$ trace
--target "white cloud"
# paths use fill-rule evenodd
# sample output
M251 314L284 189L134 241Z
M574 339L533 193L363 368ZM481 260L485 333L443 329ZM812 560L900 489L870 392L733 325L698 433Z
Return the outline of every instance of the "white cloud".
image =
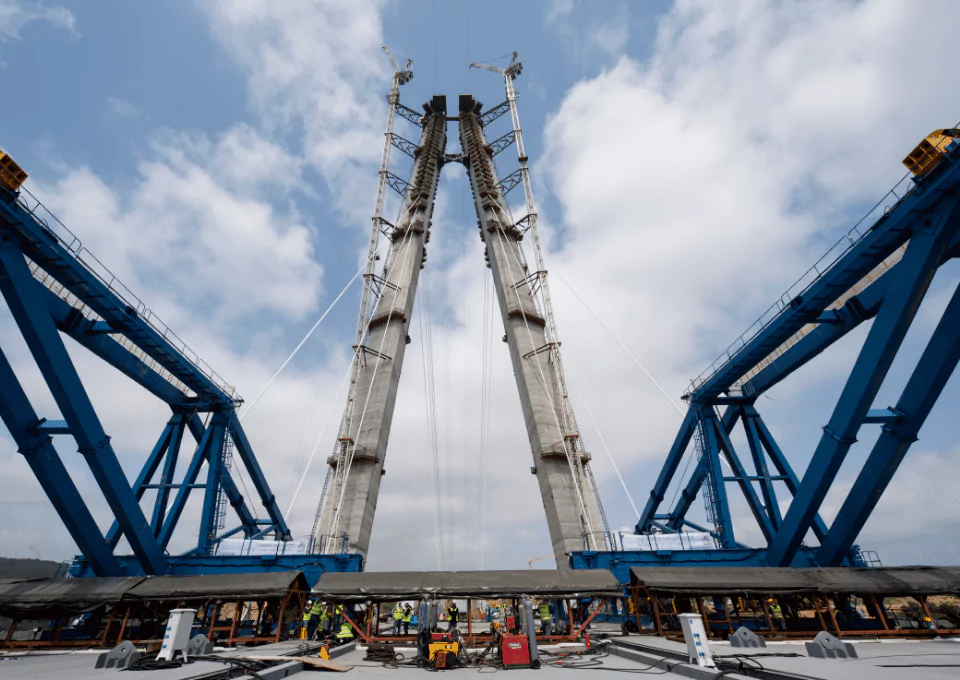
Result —
M623 54L630 38L630 14L626 3L620 2L603 6L603 11L597 12L593 5L589 5L589 11L582 14L575 12L577 4L574 0L553 0L548 7L544 20L545 27L554 30L562 40L566 49L583 68L586 72L593 71L586 66L592 61L601 58L605 61L614 60Z
M366 227L375 186L386 108L384 93L389 84L389 74L380 47L382 43L380 9L384 2L354 2L350 0L297 0L279 3L266 0L197 0L209 16L214 36L247 72L249 95L266 128L290 129L302 135L302 152L307 162L318 168L329 185L336 204L345 214Z
M115 97L107 97L107 103L115 114L122 118L134 119L142 117L142 114L138 108L128 101Z
M574 0L550 0L545 17L545 23L550 24L556 22L570 15L574 8Z
M75 23L76 19L72 12L62 6L46 6L39 2L28 2L20 0L0 0L0 42L4 42L14 39L19 39L21 30L28 24L36 22L47 22L70 33L76 33Z
M321 268L315 261L305 218L294 210L280 211L261 196L301 185L299 161L246 126L239 125L214 140L197 133L162 132L155 136L151 156L139 164L136 180L125 189L111 188L88 168L71 168L41 196L71 229L82 236L83 243L115 272L132 290L147 298L163 318L189 319L194 309L216 323L235 322L261 312L279 313L298 320L314 308L320 288ZM258 159L252 163L244 149ZM184 327L170 319L172 327Z

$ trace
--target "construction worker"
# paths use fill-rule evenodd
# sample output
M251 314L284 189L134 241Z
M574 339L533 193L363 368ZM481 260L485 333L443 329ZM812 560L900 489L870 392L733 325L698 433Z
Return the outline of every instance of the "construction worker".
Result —
M409 603L404 603L403 616L403 629L404 627L403 635L409 635L409 628L413 614L413 609Z
M300 633L300 639L308 639L311 634L311 622L313 618L311 613L312 601L308 601L303 614Z
M451 600L451 604L447 607L447 612L449 619L449 625L448 630L452 630L456 629L459 621L459 610L455 602L456 601Z
M392 634L396 636L400 635L401 627L403 621L404 611L403 606L397 601L392 611L393 625Z
M546 600L542 600L539 605L539 610L542 627L542 633L545 637L551 635L552 631L552 616L549 605Z
M318 628L322 633L328 632L330 624L331 612L329 607L321 603L317 614Z
M772 598L768 599L770 614L775 625L782 630L786 630L786 625L782 610L778 602Z
M354 638L353 629L349 622L343 621L340 627L340 629L336 636L336 645L342 645L351 642Z

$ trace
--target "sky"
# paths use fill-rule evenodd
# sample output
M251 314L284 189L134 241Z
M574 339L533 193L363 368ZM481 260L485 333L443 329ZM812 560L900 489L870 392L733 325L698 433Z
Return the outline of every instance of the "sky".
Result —
M30 175L27 186L132 290L250 402L363 263L383 141L391 70L380 45L413 62L414 79L400 93L412 109L436 94L472 93L489 108L504 100L500 77L468 66L477 60L504 67L515 50L525 65L516 85L563 354L574 405L612 528L632 527L637 517L605 451L616 460L634 504L642 507L681 420L675 405L688 384L904 174L900 161L924 135L960 119L960 75L945 67L958 57L951 29L960 5L945 1L671 2L485 2L306 0L176 0L160 3L0 0L0 80L11 95L0 111L0 144ZM371 569L522 568L551 549L500 321L484 330L486 270L463 168L452 163L443 170L414 327L432 340L432 359L415 331L404 368L367 567ZM309 533L343 405L338 388L349 361L360 294L355 284L242 422L283 510L304 480L288 518L295 537ZM960 508L951 496L960 474L960 447L952 414L960 389L953 377L858 541L888 564L946 564L960 560ZM804 470L867 330L863 327L766 395L756 404L798 473ZM0 555L69 559L77 549L5 430L0 432ZM68 340L69 349L128 476L133 478L169 416L164 405ZM940 270L874 406L894 404L960 276L955 262ZM0 343L41 416L58 418L56 407L6 307L0 304ZM104 532L113 518L71 439L59 438L56 445ZM431 359L436 393L443 551L438 555L425 373ZM830 523L879 431L867 426L821 510ZM746 507L731 491L738 540L756 546L763 540ZM188 507L171 550L195 546L199 509ZM489 376L489 426L481 426L485 375ZM617 338L662 386L669 400L619 346ZM415 141L416 129L399 120L396 132ZM456 126L451 124L447 151L458 151ZM397 175L409 169L395 153ZM502 118L489 133L508 131ZM691 519L704 517L700 500Z

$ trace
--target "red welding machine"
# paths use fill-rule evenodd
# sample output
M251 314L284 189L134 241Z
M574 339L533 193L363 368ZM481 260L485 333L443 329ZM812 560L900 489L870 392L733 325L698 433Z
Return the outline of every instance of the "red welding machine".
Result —
M528 637L524 635L504 635L501 644L501 657L504 668L530 668L531 666Z

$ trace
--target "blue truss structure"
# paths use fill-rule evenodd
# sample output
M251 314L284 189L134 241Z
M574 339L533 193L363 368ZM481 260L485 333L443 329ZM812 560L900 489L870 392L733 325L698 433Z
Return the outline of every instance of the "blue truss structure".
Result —
M189 348L89 252L73 234L26 191L11 192L0 187L0 289L64 420L48 420L38 415L0 347L0 418L82 553L72 567L72 575L198 574L300 569L314 582L323 571L360 571L364 565L360 555L215 556L215 544L228 536L291 538L289 530L236 413L241 400L235 391ZM133 484L128 482L114 450L63 342L65 334L170 406L172 413ZM53 444L52 436L72 436L116 519L104 537ZM182 555L169 555L167 548L191 494L196 489L204 494L196 547ZM247 472L266 517L260 518L238 489L230 470L234 449ZM179 482L175 481L183 441L187 435L197 442ZM222 532L228 503L240 524ZM140 505L147 491L155 493L149 518ZM117 556L115 549L123 536L134 554Z
M694 380L686 396L689 408L636 527L637 534L709 530L716 540L717 550L586 552L573 555L573 567L608 567L624 579L628 565L825 566L864 564L854 542L899 466L960 359L960 288L955 292L895 406L872 408L873 402L939 266L960 254L960 154L952 138L938 166L924 176L906 178L702 375ZM870 330L802 479L794 471L755 406L758 398L861 324L872 319ZM864 425L880 425L880 435L833 523L829 528L817 513L848 452ZM733 483L739 488L768 545L752 549L737 543L726 488ZM660 506L692 441L698 464L669 512L660 513ZM687 520L688 509L700 493L704 493L711 530ZM734 449L730 435L737 424L743 428L750 455L746 460ZM776 483L782 483L792 499L783 517L777 500ZM820 546L807 546L803 542L811 530ZM882 215L868 228L860 227L875 213Z

